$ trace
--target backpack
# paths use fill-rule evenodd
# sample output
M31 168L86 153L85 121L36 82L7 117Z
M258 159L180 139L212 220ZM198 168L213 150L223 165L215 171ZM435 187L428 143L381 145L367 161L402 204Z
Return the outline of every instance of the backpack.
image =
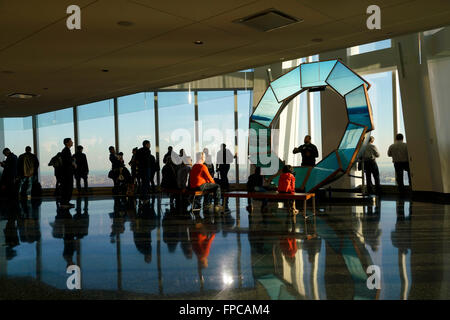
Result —
M62 167L62 163L63 163L60 151L59 153L52 158L51 159L48 165L49 166L53 166L54 168L58 168Z
M29 177L33 176L35 171L34 164L34 160L32 156L30 155L25 155L24 158L24 175L25 177Z

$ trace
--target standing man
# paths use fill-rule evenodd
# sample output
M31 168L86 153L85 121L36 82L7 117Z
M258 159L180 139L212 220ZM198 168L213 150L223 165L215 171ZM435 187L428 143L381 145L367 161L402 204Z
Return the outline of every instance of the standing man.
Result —
M371 177L373 175L375 182L375 192L380 194L380 185L379 170L375 159L379 157L379 153L376 146L373 144L374 140L374 136L371 136L364 152L363 158L364 164L364 168L367 184L369 194L370 193L374 193Z
M61 176L61 203L60 208L72 208L75 206L69 202L72 196L73 188L73 181L74 171L75 165L72 156L71 150L70 150L73 145L73 141L69 138L64 138L63 142L65 146L61 152L62 165Z
M302 157L302 161L301 166L314 166L316 163L316 159L318 156L318 151L317 147L313 144L311 142L311 137L310 135L306 135L304 139L304 144L297 148L294 148L293 153L294 154L301 153Z
M8 195L16 195L15 186L17 175L17 156L11 152L9 148L6 148L2 151L6 158L5 161L1 162L0 164L4 169L1 178L0 182L2 194L4 191Z
M394 165L396 177L396 181L400 192L403 193L404 191L403 175L403 171L406 171L408 175L408 180L410 187L411 185L410 169L409 165L408 156L407 144L403 142L404 136L400 133L396 135L396 141L389 147L388 152L388 156L392 158Z
M108 148L110 153L109 158L109 159L111 163L111 170L108 176L110 178L113 180L113 185L114 185L113 189L113 193L114 195L117 191L117 184L118 184L117 180L119 173L119 169L121 165L121 164L115 151L115 149L112 145Z
M155 173L159 170L156 161L155 157L151 154L150 147L150 143L148 140L144 140L142 144L143 146L138 150L136 159L137 159L138 172L141 178L142 188L141 194L145 197L149 193L150 187L150 183L152 186L152 190L155 191L154 177Z
M228 189L229 185L228 177L227 176L230 169L230 165L233 161L234 157L230 150L226 148L226 144L223 143L220 150L218 151L216 161L217 161L216 168L220 175L221 184L224 189Z
M87 194L88 188L88 181L87 177L89 172L88 164L86 154L83 153L83 146L79 145L75 154L74 153L75 164L76 162L75 177L77 189L79 194L81 194L82 189L81 188L81 179L83 179L84 183L84 190Z
M36 156L30 152L32 150L30 146L25 147L25 153L19 156L18 161L17 173L20 180L19 185L19 197L22 192L23 187L25 183L27 185L26 196L29 201L31 198L31 193L33 184L37 181L37 177L39 162Z

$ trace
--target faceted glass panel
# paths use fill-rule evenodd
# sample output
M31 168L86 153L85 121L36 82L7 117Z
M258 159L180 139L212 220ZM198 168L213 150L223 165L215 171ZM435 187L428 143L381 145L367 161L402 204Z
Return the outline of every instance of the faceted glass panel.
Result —
M290 96L301 90L300 79L300 67L296 67L296 68L285 74L271 83L272 89L278 101L278 103Z
M294 167L295 184L295 188L301 188L308 172L310 169L310 167ZM280 175L278 175L271 181L276 185L278 185L278 180L279 182Z
M327 84L325 81L329 75L331 71L337 60L329 60L331 61L326 61L310 63L306 63L301 65L301 84L302 88L314 87L321 86L326 86Z
M360 77L348 68L345 65L338 61L329 76L325 81L332 87L340 94L344 96L352 90L365 83Z
M340 158L343 170L347 170L352 159L354 155L357 151L356 149L361 138L364 133L364 127L358 126L350 123L347 127L344 135L339 146L338 151Z
M315 166L312 170L305 186L305 191L308 192L320 184L334 173L340 168L339 163L337 159L336 152L333 152L330 154Z
M349 121L368 127L368 130L372 130L373 128L369 110L365 86L363 85L345 95L346 104L347 108Z
M263 96L250 119L256 121L259 123L268 127L277 113L281 104L277 100L272 90L269 86Z

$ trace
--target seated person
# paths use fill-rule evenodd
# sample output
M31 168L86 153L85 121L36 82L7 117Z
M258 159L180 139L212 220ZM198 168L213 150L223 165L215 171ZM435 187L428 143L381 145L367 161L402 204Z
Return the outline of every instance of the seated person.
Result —
M293 174L293 167L289 165L285 165L282 170L282 173L279 179L278 186L278 192L281 193L295 193L295 178ZM295 207L295 201L290 200L288 201L288 205L289 211L290 211L294 213L298 213L298 211Z
M162 176L161 187L165 189L176 189L177 187L177 172L175 164L173 163L171 158L170 157L166 159L166 164L163 166L162 171Z
M246 186L247 186L247 191L250 192L263 192L267 191L263 186L264 180L264 176L261 175L261 167L255 167L255 169L254 173L249 176ZM248 205L247 209L251 209L251 198L248 198ZM263 207L267 204L267 200L263 200Z
M189 185L191 189L196 189L202 191L214 191L214 196L215 210L218 211L223 208L219 205L221 197L221 189L219 185L215 183L213 178L210 174L205 164L204 166L205 156L203 152L199 152L197 155L197 160L196 164L192 167L189 178Z
M177 169L176 174L176 181L177 185L176 187L181 190L186 189L189 176L192 166L192 160L191 156L186 158L187 164L183 163L180 164Z

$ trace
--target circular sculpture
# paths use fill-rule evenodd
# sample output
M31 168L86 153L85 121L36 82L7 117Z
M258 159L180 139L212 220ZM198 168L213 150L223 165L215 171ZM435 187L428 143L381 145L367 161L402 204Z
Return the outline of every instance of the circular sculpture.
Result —
M302 64L271 82L250 117L249 152L251 159L256 159L255 164L262 167L267 167L267 161L261 161L263 157L267 158L267 154L271 154L270 143L266 144L259 143L262 134L266 140L270 140L272 127L283 110L294 97L307 90L319 90L328 86L345 100L348 120L348 124L337 148L325 157L313 167L294 167L296 179L296 188L307 192L311 192L339 178L350 170L367 137L374 128L371 107L367 91L371 85L350 69L341 60L327 60ZM282 164L281 159L278 164Z

